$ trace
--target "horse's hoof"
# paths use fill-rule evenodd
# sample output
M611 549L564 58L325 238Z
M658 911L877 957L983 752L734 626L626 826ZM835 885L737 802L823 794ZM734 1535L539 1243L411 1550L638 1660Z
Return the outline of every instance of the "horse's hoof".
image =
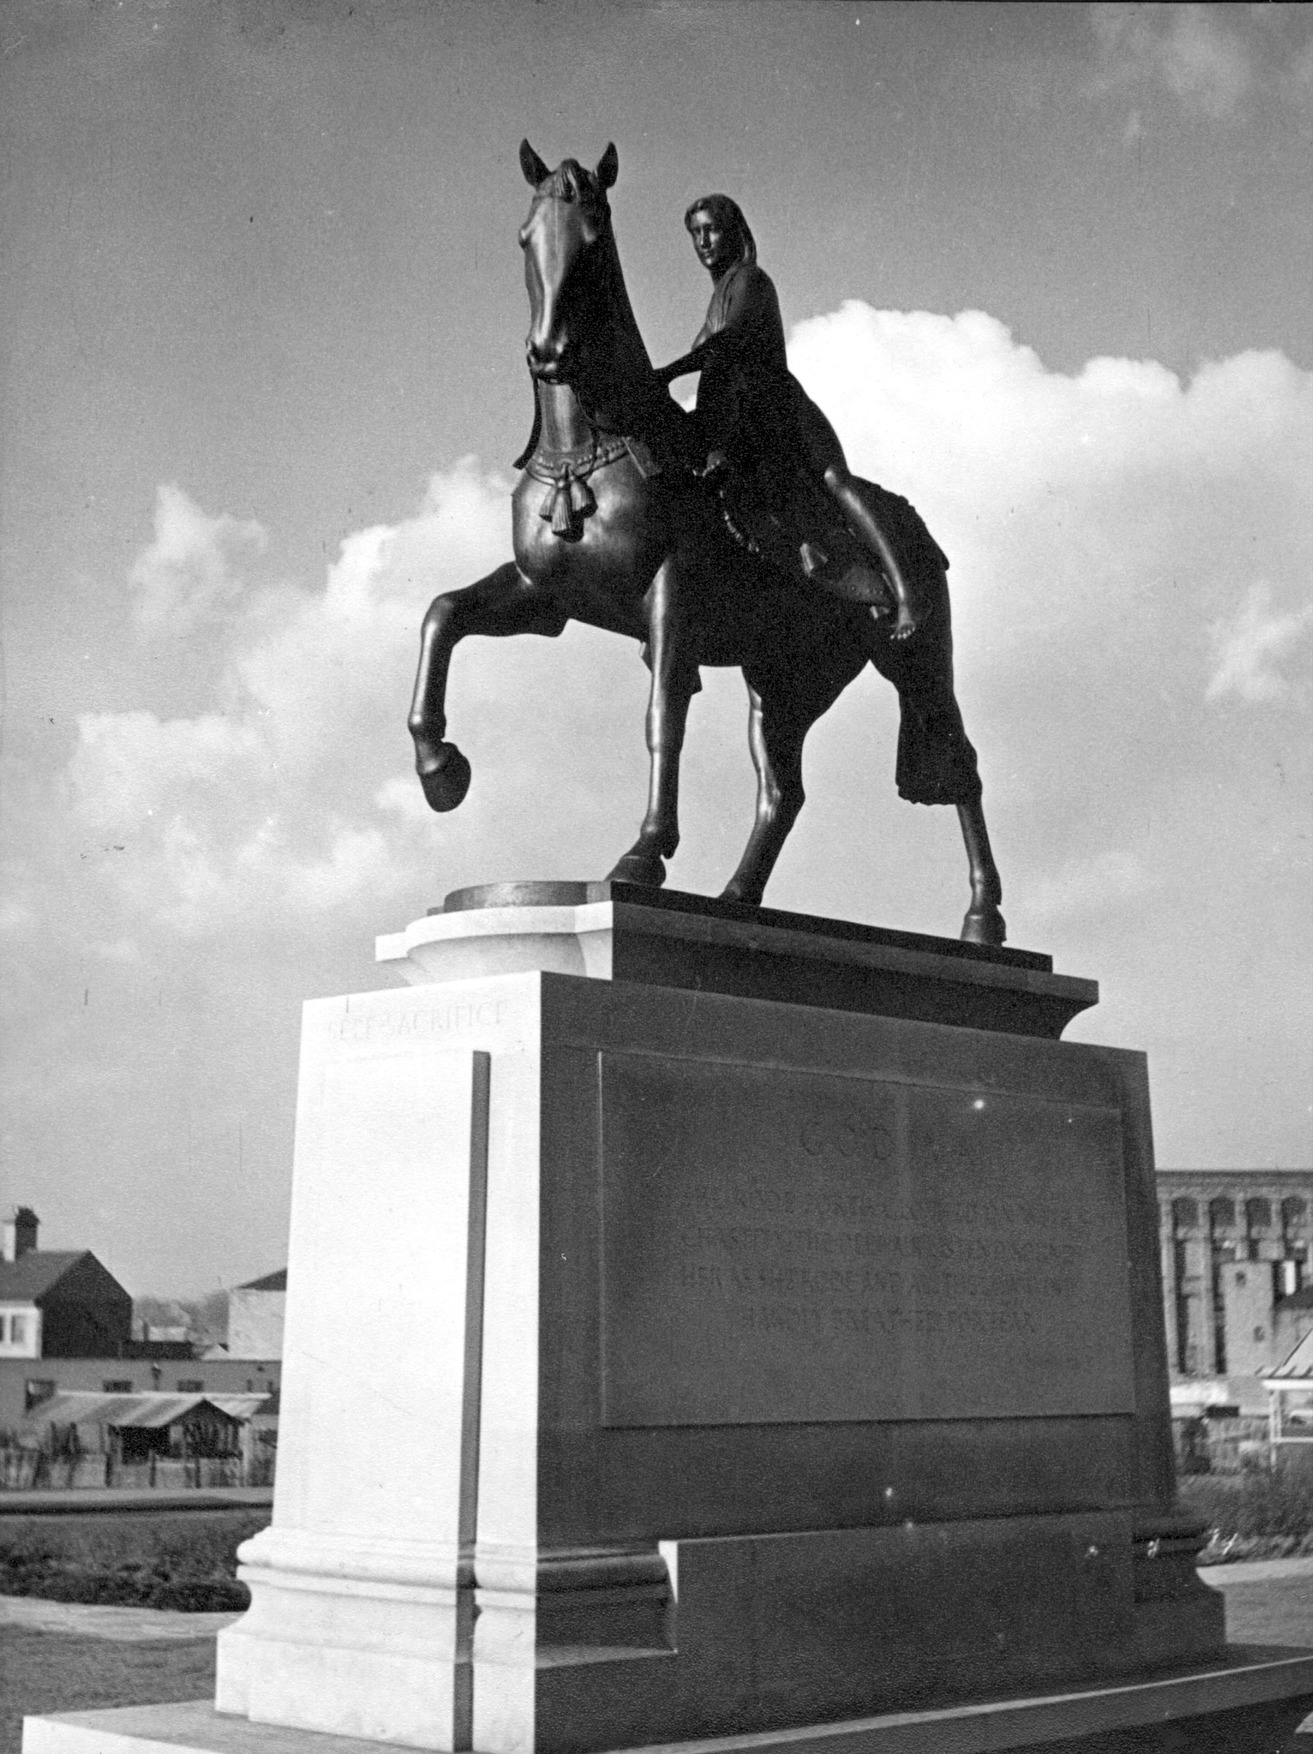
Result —
M455 744L445 742L438 745L434 753L417 763L417 770L426 801L435 812L448 812L458 807L463 801L468 791L471 780L471 768L469 762Z
M960 936L962 941L984 946L1002 946L1006 940L1006 927L1003 915L997 907L992 905L978 910L969 910L965 916Z
M761 907L765 887L750 886L731 881L720 894L717 899L745 906Z
M622 857L608 875L607 881L621 882L648 887L660 887L665 883L666 871L664 861L659 855L635 850L628 853Z

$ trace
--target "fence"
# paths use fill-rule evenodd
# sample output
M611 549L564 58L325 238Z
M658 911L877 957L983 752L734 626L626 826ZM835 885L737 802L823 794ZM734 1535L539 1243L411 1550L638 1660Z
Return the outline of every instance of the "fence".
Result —
M0 1448L0 1490L74 1490L98 1488L179 1490L237 1486L269 1486L274 1482L274 1453L263 1445L247 1466L240 1457L174 1459L160 1456L129 1464L114 1461L110 1455L94 1452L72 1457L53 1457L36 1449Z
M1270 1447L1268 1420L1264 1417L1253 1416L1173 1418L1173 1430L1178 1470L1182 1474L1237 1474L1243 1471L1247 1460L1267 1459Z

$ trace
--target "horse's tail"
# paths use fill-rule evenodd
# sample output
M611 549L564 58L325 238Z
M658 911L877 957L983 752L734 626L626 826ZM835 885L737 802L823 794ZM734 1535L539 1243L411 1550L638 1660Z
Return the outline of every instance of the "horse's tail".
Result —
M895 779L900 796L910 803L968 805L980 799L981 788L976 751L967 734L954 690L951 615L947 576L949 561L911 502L875 484L862 481L860 487L895 550L922 614L919 627L909 640L898 642L879 637L870 660L897 688L901 708Z

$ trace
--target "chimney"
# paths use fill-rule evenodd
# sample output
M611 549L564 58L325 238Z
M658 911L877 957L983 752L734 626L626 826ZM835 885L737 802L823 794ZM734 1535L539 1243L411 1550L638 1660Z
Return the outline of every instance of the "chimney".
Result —
M14 1262L27 1253L36 1251L39 1221L34 1211L27 1207L16 1207L0 1226L0 1258L7 1262Z

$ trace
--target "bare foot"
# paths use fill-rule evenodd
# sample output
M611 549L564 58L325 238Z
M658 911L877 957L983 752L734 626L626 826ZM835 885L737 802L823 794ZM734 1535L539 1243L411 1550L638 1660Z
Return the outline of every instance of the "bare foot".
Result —
M909 608L904 604L900 604L892 626L888 628L888 638L901 642L909 638L918 628L919 622ZM882 605L872 605L870 611L872 618L883 632L891 612Z
M906 640L917 630L918 622L907 603L900 601L894 626L891 630L890 637L897 641Z

